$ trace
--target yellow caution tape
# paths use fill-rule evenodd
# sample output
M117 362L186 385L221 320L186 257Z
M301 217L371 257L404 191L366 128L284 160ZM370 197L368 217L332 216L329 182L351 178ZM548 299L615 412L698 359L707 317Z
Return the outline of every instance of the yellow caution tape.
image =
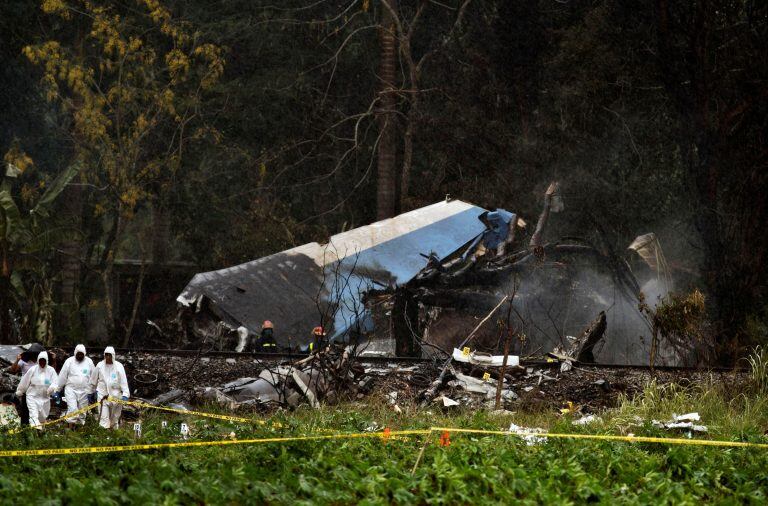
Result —
M99 403L95 403L70 413L68 413L61 417L57 419L41 423L36 427L43 427L59 423L68 419L76 416L80 414L85 413L99 406ZM14 429L8 431L8 434L14 434L20 432L25 429L30 428L37 428L28 425L26 426Z
M367 438L384 438L385 432L376 432L374 433L355 433L343 434L261 438L256 439L228 440L189 442L107 446L70 448L58 448L31 450L10 450L0 451L0 457L52 456L59 455L87 454L100 453L151 450L158 449L218 446L288 442L344 439ZM389 431L386 436L422 435L429 434L431 430L417 430Z
M529 436L542 437L613 441L729 447L768 448L768 444L747 442L636 436L625 436L590 434L564 434L560 433L516 432L475 429L466 429L447 427L432 427L428 429L323 435L292 436L250 439L148 444L70 448L60 448L29 450L10 450L0 451L0 457L49 456L151 450L157 449L236 445L241 444L254 444L364 438L403 439L402 436L417 435L429 435L435 432L443 432L524 437Z
M592 434L575 434L565 433L531 432L520 431L516 432L473 429L448 428L444 427L432 427L431 431L444 431L458 433L464 433L513 436L525 437L532 436L546 438L546 437L566 439L577 439L630 442L651 443L729 447L739 447L768 448L768 444L762 443L715 440L693 439L638 436L627 436Z
M109 396L108 401L120 404L143 408L151 409L187 415L192 415L237 422L250 423L266 424L267 422L263 420L246 418L233 416L187 410L178 409L154 405L137 401L126 401Z
M264 420L226 415L195 411L178 409L144 403L139 401L125 401L111 397L108 397L109 401L142 408L151 409L187 415L191 415L212 418L216 419L246 423L254 423L262 425L270 425L276 428L281 428L282 424L275 422L268 422Z
M262 425L269 423L263 420L210 413L194 411L184 410L153 405L137 401L125 401L112 397L104 399L110 402L137 407L171 412L188 415L198 416L245 423L254 423ZM38 427L43 427L53 425L101 406L98 402L67 414L57 419L41 423ZM18 428L12 429L7 432L9 434L14 434L31 427L30 425ZM282 427L280 423L272 422L272 426L278 428Z

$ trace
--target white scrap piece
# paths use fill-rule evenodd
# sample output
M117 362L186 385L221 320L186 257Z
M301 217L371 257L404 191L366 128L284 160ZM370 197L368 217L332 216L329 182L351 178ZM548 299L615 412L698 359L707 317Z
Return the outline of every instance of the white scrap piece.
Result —
M672 421L664 422L657 420L652 420L651 423L655 428L672 429L685 429L696 432L708 432L708 426L694 424L693 421L699 421L700 419L698 413L692 413L688 415L674 416ZM695 415L690 418L691 421L677 421L680 420L684 420L690 415Z
M363 350L359 355L359 356L364 357L385 357L389 355L389 351L367 350Z
M489 355L476 352L472 352L466 355L460 350L454 347L452 356L455 361L477 365L481 365L499 367L503 365L504 357L503 355ZM515 367L519 366L519 356L515 355L508 355L507 366L511 367Z
M528 377L534 377L538 378L538 380L537 385L541 385L542 381L557 381L557 378L552 377L545 374L541 371L538 371L538 370L528 374Z
M449 398L445 396L442 396L441 401L442 399L443 406L446 407L459 406L460 404L459 402Z
M527 428L519 426L511 422L509 429L508 429L510 433L520 435L529 447L530 446L546 442L546 436L544 435L540 436L536 434L545 434L544 430L540 428Z
M383 376L388 374L391 372L390 369L386 368L378 367L368 367L364 369L364 371L365 375L369 375L374 374Z
M460 373L456 373L457 382L452 382L457 384L455 385L461 387L469 392L487 394L492 391L495 395L495 387L488 384L486 381L466 375Z
M602 422L601 418L593 414L590 414L572 422L573 425L580 426L598 422Z
M309 381L310 383L309 376L305 373L294 369L292 373L292 377L302 394L306 397L310 404L314 408L319 408L319 403L316 396L314 391L308 386Z
M696 422L701 420L700 416L698 412L693 412L688 414L680 415L673 415L674 421L679 422Z
M245 348L248 343L249 333L247 328L243 326L237 327L238 343L235 349L236 353L242 353L245 349Z
M448 382L448 385L455 388L462 388L468 392L484 394L487 399L495 398L497 386L496 385L487 381L469 376L459 373L455 373L456 380ZM519 397L510 389L503 389L501 395L504 400L514 400Z

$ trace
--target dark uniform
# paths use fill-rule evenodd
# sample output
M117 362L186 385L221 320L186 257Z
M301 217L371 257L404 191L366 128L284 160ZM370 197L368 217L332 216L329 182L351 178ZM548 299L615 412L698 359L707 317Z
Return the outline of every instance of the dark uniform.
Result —
M254 351L261 352L277 352L277 345L274 337L272 328L263 328L260 335L255 341L254 346Z

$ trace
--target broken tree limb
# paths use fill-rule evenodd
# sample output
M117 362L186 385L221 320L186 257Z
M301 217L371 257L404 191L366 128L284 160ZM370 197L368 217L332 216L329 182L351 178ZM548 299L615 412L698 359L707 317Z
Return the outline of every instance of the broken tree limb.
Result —
M580 337L580 345L575 354L576 360L580 362L587 362L592 363L595 361L593 353L594 346L603 338L607 326L606 315L604 311L601 311L598 316L583 333Z
M431 402L435 396L438 390L445 380L446 374L450 366L452 360L453 360L451 355L445 362L438 377L423 394L423 406ZM496 311L509 299L509 295L505 295L502 299L491 311L472 331L463 342L459 345L459 349L463 348L481 327L485 322L489 320Z
M463 348L476 333L492 316L503 304L509 297L509 295L505 295L502 299L491 311L472 331L459 346L459 349Z
M590 324L579 336L571 341L569 348L565 350L558 346L549 355L563 362L569 363L573 362L588 363L594 363L594 357L593 350L595 346L604 336L607 325L606 314L602 310L597 317Z
M552 211L556 212L561 209L560 205L555 205L555 196L559 188L559 183L553 181L548 187L544 196L544 207L538 219L536 227L529 244L531 250L537 250L541 248L543 244L542 238L544 229L548 220L549 215Z

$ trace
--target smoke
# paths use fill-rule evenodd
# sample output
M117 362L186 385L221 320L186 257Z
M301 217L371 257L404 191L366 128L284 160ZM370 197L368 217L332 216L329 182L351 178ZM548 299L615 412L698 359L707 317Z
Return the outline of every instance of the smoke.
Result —
M607 326L604 338L594 350L596 362L644 365L649 362L652 335L649 320L639 311L639 301L631 294L627 294L615 281L612 275L594 264L580 263L566 268L545 268L537 269L521 278L518 283L514 306L521 318L518 322L518 332L526 336L528 343L523 353L546 353L556 346L568 343L568 336L579 336L603 310L606 314ZM650 271L641 281L643 294L648 305L654 308L668 293L667 284ZM668 353L660 353L659 363L674 363L674 356Z

